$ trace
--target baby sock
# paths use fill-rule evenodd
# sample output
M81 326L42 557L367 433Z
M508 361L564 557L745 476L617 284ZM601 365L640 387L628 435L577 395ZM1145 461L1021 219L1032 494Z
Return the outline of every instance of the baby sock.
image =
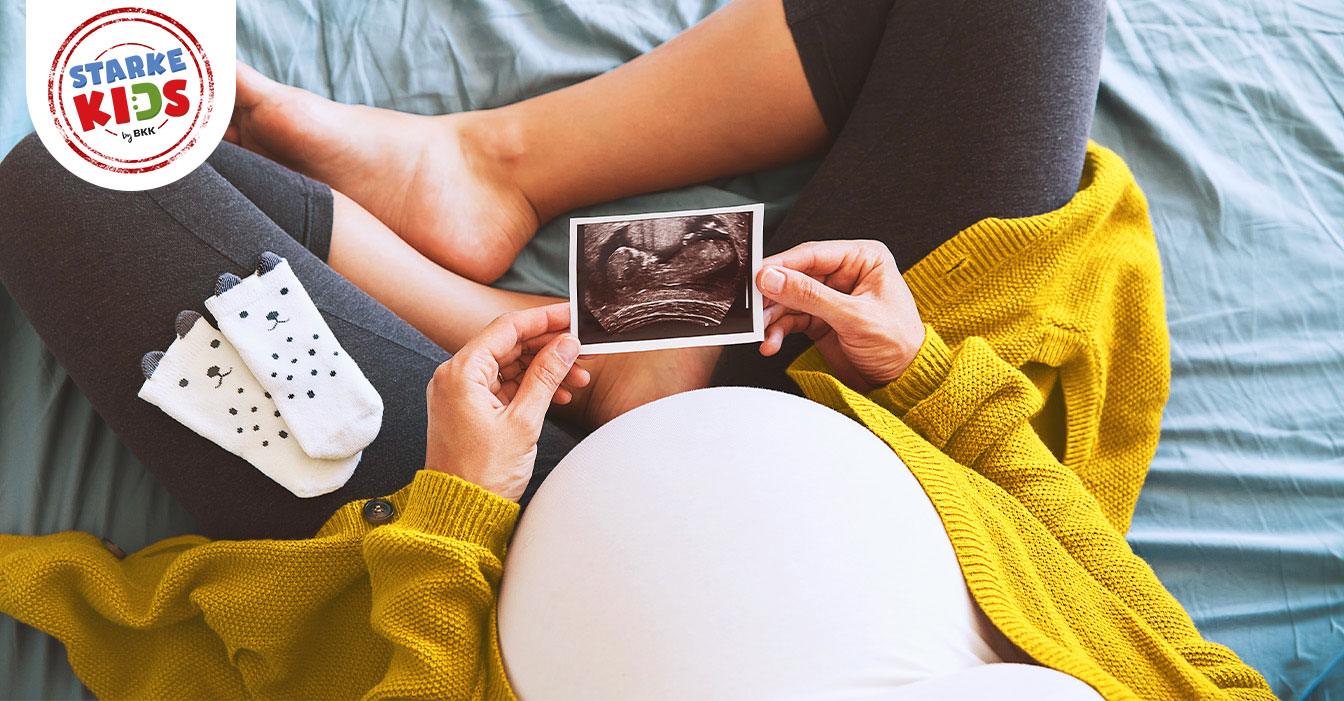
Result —
M297 440L307 454L316 458L341 459L358 453L376 437L381 425L383 406L380 396L337 340L286 261L272 252L263 253L256 274L242 280L227 272L218 279L216 294L204 302L218 322L222 333L229 339L264 389L273 396Z
M301 449L270 393L261 387L229 341L195 312L181 311L176 320L177 337L166 351L148 352L142 359L142 370L146 378L138 395L184 425L243 459L299 497L313 497L330 492L346 484L363 453L340 460L312 459Z

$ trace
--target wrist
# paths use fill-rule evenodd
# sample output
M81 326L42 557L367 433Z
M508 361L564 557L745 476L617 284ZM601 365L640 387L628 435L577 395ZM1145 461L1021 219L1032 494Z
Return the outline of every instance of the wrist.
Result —
M926 328L922 343L912 361L898 377L869 393L869 397L898 416L904 416L906 412L936 392L946 379L952 363L952 351L932 328Z
M517 503L528 485L530 475L523 475L517 470L483 467L494 464L487 459L433 459L427 458L424 469L433 472L440 472L461 479L497 496Z
M531 205L539 226L570 208L547 200L546 194L557 187L552 179L549 188L537 186L547 183L549 177L539 165L538 150L530 145L535 138L528 124L524 111L513 105L496 108L449 115L458 140L469 149L473 161L483 168L499 174Z
M892 349L889 362L883 367L881 372L869 377L864 378L872 388L879 388L898 380L910 367L915 361L925 344L927 333L926 328L921 320L910 328L902 330L889 345Z

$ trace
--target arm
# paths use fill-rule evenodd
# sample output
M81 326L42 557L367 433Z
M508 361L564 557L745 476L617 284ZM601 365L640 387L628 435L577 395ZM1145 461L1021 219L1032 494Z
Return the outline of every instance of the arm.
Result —
M399 515L391 524L371 528L360 515L362 500L340 508L317 538L306 540L209 541L193 536L168 539L119 559L93 535L71 532L35 537L0 535L0 611L52 635L64 644L74 672L99 698L355 698L366 692L378 697L507 698L507 685L493 642L493 613L504 546L516 518L517 504L446 474L422 470L411 485L388 497Z
M561 382L573 387L587 384L587 372L572 366L580 350L577 338L561 332L569 323L567 303L502 315L437 370L426 391L429 413L426 470L416 475L405 512L392 524L373 530L364 540L363 549L373 593L372 627L394 647L385 677L368 693L367 698L512 698L500 656L495 613L505 548L518 514L517 503L531 477L543 420L552 400L565 403L571 395Z
M926 488L947 523L951 513L961 531L948 530L964 564L982 575L968 580L982 606L991 598L1000 617L1017 631L1018 643L1052 667L1081 649L1092 659L1078 670L1104 669L1091 683L1124 683L1131 692L1146 696L1205 697L1228 691L1234 697L1267 698L1270 692L1263 679L1225 647L1203 640L1190 618L1107 518L1105 510L1075 472L1060 463L1028 422L1041 409L1041 394L1023 373L999 357L987 341L973 336L951 349L924 323L886 248L865 242L808 243L768 259L757 282L767 299L765 354L775 353L784 334L802 330L816 342L815 350L799 358L790 372L809 397L857 417L896 449ZM1160 679L1161 687L1144 688Z
M510 697L497 642L495 612L505 548L517 518L518 504L444 473L426 470L416 474L405 509L395 522L372 530L364 539L362 549L372 592L370 622L374 632L391 643L392 653L382 679L367 693L366 698L426 698L493 699Z
M1020 502L1065 550L1090 554L1076 560L1091 578L1115 595L1132 616L1140 619L1170 645L1173 651L1199 670L1218 688L1249 697L1264 697L1269 691L1263 679L1226 647L1204 640L1181 605L1166 591L1147 564L1131 550L1126 540L1108 521L1101 506L1073 472L1057 460L1028 422L1041 406L1041 395L1023 373L1002 360L984 339L973 337L950 349L930 326L922 348L909 368L894 381L868 394L872 399L953 460L974 470Z
M361 515L363 500L343 505L313 539L301 540L210 541L192 536L165 540L127 556L115 556L93 535L69 532L39 537L0 536L0 610L63 641L75 673L101 698L353 698L365 693L374 698L511 698L496 643L494 614L505 548L518 514L517 497L527 483L543 418L551 400L566 401L570 387L586 384L586 372L572 369L567 307L560 305L502 316L437 372L429 389L430 427L426 466L409 485L388 498L396 517L384 525L370 526Z

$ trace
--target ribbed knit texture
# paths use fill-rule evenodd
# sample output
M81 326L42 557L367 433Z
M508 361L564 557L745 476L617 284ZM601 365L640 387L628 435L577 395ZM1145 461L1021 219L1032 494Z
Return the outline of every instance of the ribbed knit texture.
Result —
M0 610L63 641L75 673L99 698L243 698L332 699L371 698L511 699L498 648L494 612L505 547L517 519L518 505L443 473L420 471L411 484L389 498L397 512L393 522L373 527L362 518L363 500L343 506L313 539L293 541L212 541L192 536L167 539L118 561L96 537L76 532L37 537L0 536Z
M1113 152L1091 145L1079 193L1064 208L1033 218L981 221L942 246L905 274L926 324L927 338L911 367L896 381L863 397L837 381L815 348L796 360L789 373L810 398L856 418L891 446L922 484L944 522L973 596L996 626L1037 661L1087 682L1109 699L1274 698L1263 678L1225 647L1203 640L1189 617L1123 538L1156 445L1170 374L1160 264L1144 198L1124 163ZM1041 437L1056 438L1062 461Z
M814 349L798 359L790 373L811 398L858 419L891 445L920 481L943 519L976 602L1009 638L1043 664L1080 678L1112 699L1273 698L1263 680L1225 648L1202 640L1189 618L1122 537L1156 442L1169 376L1158 258L1142 196L1119 157L1093 145L1079 194L1062 210L1029 219L981 222L940 247L906 275L928 325L928 338L912 366L894 383L863 397L835 381ZM517 517L517 505L450 476L423 471L391 500L397 513L392 523L370 527L361 516L362 501L345 505L312 540L213 542L195 536L165 540L119 561L94 535L68 533L39 537L0 536L0 610L61 639L81 680L103 698L512 698L499 655L494 612L505 547ZM1058 387L1066 409L1038 411ZM1065 459L1058 461L1042 436L1055 436Z

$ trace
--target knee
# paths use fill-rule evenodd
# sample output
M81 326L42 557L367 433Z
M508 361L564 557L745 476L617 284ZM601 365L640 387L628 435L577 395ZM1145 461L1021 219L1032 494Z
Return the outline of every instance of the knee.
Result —
M53 157L34 132L18 142L0 162L0 198L5 204L0 210L0 251L14 251L82 243L72 240L61 243L61 239L88 235L97 229L86 226L90 220L104 217L118 209L128 194L102 188L87 182L70 172Z
M61 165L52 157L34 131L18 142L0 162L0 192L4 193L8 201L17 201L16 196L27 195L37 191L42 183L53 177L65 177L61 174L69 175Z
M0 200L6 204L0 208L0 250L11 251L23 244L15 238L40 222L29 221L34 213L40 214L42 208L34 206L33 198L42 196L45 185L63 169L48 152L35 133L30 133L16 144L0 162ZM0 256L7 259L14 256Z
M0 240L7 241L26 228L41 227L45 215L53 210L57 197L69 203L68 197L72 187L93 187L76 177L55 160L34 132L21 139L0 162L0 197L7 205L0 209Z

